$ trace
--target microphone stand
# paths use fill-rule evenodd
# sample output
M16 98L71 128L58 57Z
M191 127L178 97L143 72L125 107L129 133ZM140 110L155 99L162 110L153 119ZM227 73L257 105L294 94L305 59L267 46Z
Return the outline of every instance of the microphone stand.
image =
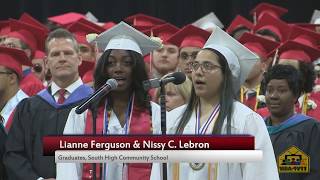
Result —
M99 103L99 101L97 101L92 103L91 103L89 107L89 108L92 113L92 122L93 128L92 126L93 130L92 128L93 132L93 136L94 135L98 134L96 132L96 124L97 114ZM96 163L94 163L92 164L93 170L93 180L96 180L97 179L96 174ZM101 170L100 173L101 175Z
M160 99L161 115L161 127L162 135L166 135L166 108L165 91L165 82L164 84L161 80L160 83ZM167 163L162 163L162 178L163 180L167 180Z

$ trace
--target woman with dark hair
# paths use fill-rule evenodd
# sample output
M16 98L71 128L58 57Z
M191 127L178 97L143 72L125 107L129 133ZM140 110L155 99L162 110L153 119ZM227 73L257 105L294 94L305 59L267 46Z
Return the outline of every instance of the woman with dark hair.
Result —
M129 134L149 134L160 133L160 107L156 104L150 101L147 91L144 90L142 82L148 78L144 63L143 56L156 49L161 47L161 43L156 42L123 22L122 22L105 32L97 36L95 40L99 48L104 51L97 63L94 73L94 89L98 89L104 85L108 79L115 79L117 82L117 87L106 96L100 99L98 103L96 133L105 135L114 134L128 135ZM97 164L97 179L127 180L149 180L152 164L148 163L142 164L129 164L113 162L114 163L106 163L101 166ZM85 134L92 134L92 114L90 111L79 115L71 114L68 117L80 119L85 123ZM83 167L82 179L92 179L92 169L91 164L84 164ZM82 127L77 129L84 129Z
M296 68L300 72L299 75L301 76L302 82L301 81L302 90L300 96L296 105L296 112L307 115L314 118L318 120L320 119L320 106L317 106L320 102L319 96L315 93L312 92L315 82L316 77L313 66L312 61L317 59L320 55L320 50L316 49L302 43L295 41L288 41L279 47L278 48L278 55L279 53L278 62L279 64L290 65ZM257 112L264 117L266 117L270 114L267 108L262 108Z
M249 134L255 137L255 149L259 149L263 151L263 160L258 162L242 163L225 163L221 162L213 163L177 163L169 165L169 174L173 180L192 180L197 179L240 180L257 180L279 179L276 167L276 163L270 139L268 135L267 130L262 118L249 108L235 100L235 95L246 78L250 70L256 62L258 58L257 56L219 28L217 26L203 48L197 55L196 59L191 65L193 87L190 100L186 107L182 110L180 118L175 125L171 129L177 134L189 134L204 135L212 134L216 135L227 134ZM174 110L174 116L169 113L168 117L172 116L179 117L178 112Z
M274 150L278 163L278 167L281 180L285 180L320 179L320 157L319 153L320 145L320 123L308 116L301 114L295 112L295 105L302 91L304 90L302 77L297 69L290 65L283 65L279 64L272 67L267 73L265 78L266 88L266 104L271 114L266 119L267 128L270 135ZM293 157L297 164L293 163ZM291 170L287 168L285 168L290 166ZM298 168L301 170L294 171Z

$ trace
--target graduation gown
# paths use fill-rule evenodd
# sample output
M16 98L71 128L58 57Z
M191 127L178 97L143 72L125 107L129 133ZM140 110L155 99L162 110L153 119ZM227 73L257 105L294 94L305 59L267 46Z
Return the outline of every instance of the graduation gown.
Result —
M263 160L258 162L242 163L227 163L219 162L217 168L217 180L278 180L279 178L277 170L275 157L273 153L273 149L266 127L262 118L248 107L239 102L234 102L234 108L231 120L231 134L249 134L255 136L255 149L259 149L263 151ZM197 179L202 180L208 179L208 163L200 170L196 171L191 168L188 163L179 163L179 180L193 180ZM184 129L183 134L195 134L196 115L194 111L189 121ZM153 180L159 179L160 170L153 167L152 176ZM168 164L168 179L173 179L173 173L174 169L172 164ZM170 114L171 110L168 114L168 118L175 117L182 117L177 115L178 111L173 111L174 115ZM222 128L222 134L226 134L227 130L226 123L226 119ZM179 120L176 123L175 127L170 128L172 132L173 135L177 127ZM184 109L180 112L183 113Z
M51 94L50 89L46 89L42 91L37 95L27 99L22 100L17 106L13 120L12 126L10 130L6 144L6 151L4 157L4 161L8 174L9 179L15 180L26 179L35 180L40 177L47 178L56 178L56 166L54 157L50 156L43 156L43 152L42 137L48 135L56 135L63 134L64 127L70 110L79 104L92 93L92 89L85 85L81 85L68 97L62 105L56 104L56 102Z
M294 145L305 153L310 156L310 173L303 174L299 173L298 174L292 173L279 173L281 180L320 180L320 123L310 117L302 115L298 115L300 116L292 119L286 123L282 124L282 126L291 122L294 120L297 121L286 128L276 129L272 126L271 127L271 122L270 118L266 118L266 123L268 127L276 158L285 151L289 148Z
M139 163L132 163L128 165L128 179L148 179L153 180L150 176L150 170L153 169L153 164ZM124 173L123 168L125 164L117 162L107 163L106 173L107 175L106 179L118 180L122 180L122 178ZM150 101L152 114L151 118L152 132L147 132L154 134L161 134L160 121L160 109L159 105ZM125 134L125 128L122 127L118 118L113 111L111 111L110 118L108 126L108 134L119 134L117 135ZM131 121L129 134L145 134L143 126L145 126L146 122L144 125L138 125L144 121L148 121L150 117L146 118L141 112L141 119L135 119L142 122L133 123L134 120ZM101 108L102 111L98 111L97 126L97 134L102 134L104 125L103 118L98 117L103 117L103 108ZM84 164L84 169L82 175L82 179L84 180L88 179L92 179L92 173L87 172L92 172L92 168L90 164ZM92 134L92 123L91 125L92 120L87 119L85 128L86 134ZM138 117L140 112L132 113L137 115ZM97 173L99 174L100 168L98 168ZM99 164L96 166L100 166Z
M0 160L2 160L4 152L5 143L7 136L4 126L0 123ZM5 180L6 172L5 174L5 169L2 161L0 161L0 180Z

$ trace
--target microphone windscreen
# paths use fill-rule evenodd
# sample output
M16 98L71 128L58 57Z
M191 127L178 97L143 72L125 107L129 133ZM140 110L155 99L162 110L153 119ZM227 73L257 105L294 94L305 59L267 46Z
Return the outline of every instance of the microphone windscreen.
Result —
M114 79L108 79L106 83L106 84L110 85L111 89L112 90L117 88L118 84L116 80Z
M183 83L186 79L186 75L184 73L180 72L173 72L171 76L175 78L173 82L176 86L177 85Z

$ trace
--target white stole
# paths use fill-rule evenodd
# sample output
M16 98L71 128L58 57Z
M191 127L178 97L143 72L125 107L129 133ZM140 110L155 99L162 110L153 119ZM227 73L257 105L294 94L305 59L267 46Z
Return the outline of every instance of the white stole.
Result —
M56 163L56 180L66 180L64 179L73 180L81 180L82 176L82 165L79 163ZM63 133L64 135L77 134L84 134L85 124L85 120L87 115L87 111L81 114L76 114L75 112L75 108L74 108L70 111Z

